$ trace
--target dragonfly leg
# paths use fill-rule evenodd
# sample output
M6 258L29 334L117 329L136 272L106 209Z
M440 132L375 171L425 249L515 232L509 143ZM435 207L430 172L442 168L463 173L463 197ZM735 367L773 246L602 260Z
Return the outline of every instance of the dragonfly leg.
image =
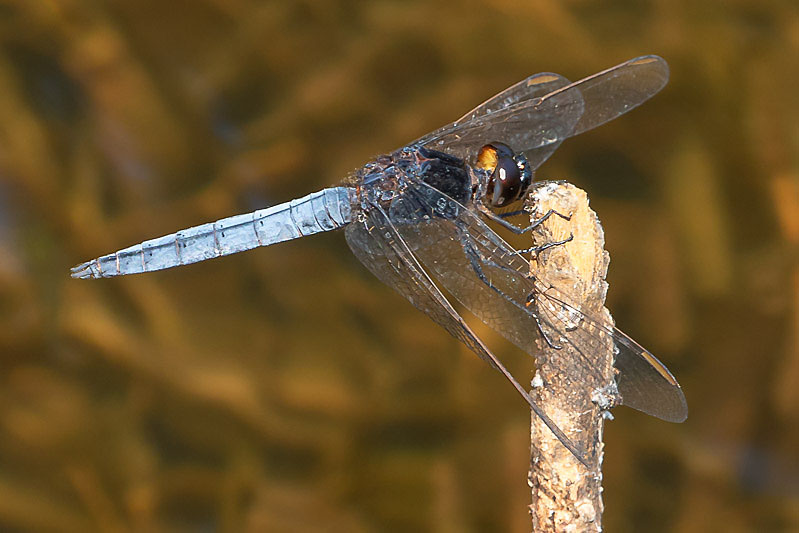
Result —
M537 328L542 338L545 342L549 348L556 350L560 350L563 346L556 344L551 340L549 336L543 328L538 316L536 313L533 313L533 317L534 317Z
M557 298L553 299L545 294L537 285L536 275L528 270L522 271L513 268L509 265L496 262L480 251L480 246L466 228L456 221L458 228L457 232L462 249L469 262L472 269L480 281L496 293L529 316L533 318L540 336L549 349L559 350L563 347L554 341L551 335L544 328L545 319L541 318L537 309L533 304L541 304L547 307L563 304ZM493 268L533 281L532 289L523 303L505 293L502 289L494 285L484 270L485 267ZM590 363L590 358L586 355L581 347L570 342L573 348L582 359L588 372L595 372ZM550 325L550 331L558 332L557 326ZM553 247L563 243L552 243ZM552 311L545 311L545 313L552 314ZM553 318L558 319L556 313Z
M552 341L544 329L536 313L529 307L529 303L535 298L534 293L528 297L528 301L525 306L521 306L512 298L497 287L493 285L483 270L483 265L497 268L530 278L535 277L530 273L522 273L500 264L496 263L485 257L480 253L472 240L465 231L459 232L461 244L473 270L480 280L487 286L508 301L532 316L536 324L536 326L542 338L549 348L558 350L563 348Z
M523 276L528 279L534 279L534 275L529 272L520 272L505 265L497 263L481 254L465 232L461 232L461 240L464 251L469 259L473 269L481 281L509 301L516 304L514 300L493 285L482 270L481 264L515 274ZM553 342L543 328L539 317L535 312L531 312L529 307L536 297L536 292L531 292L527 299L524 309L532 315L541 336L550 349L561 349L560 345ZM547 249L564 244L573 240L573 233L568 238L563 240L550 242L545 244L517 251L520 254L531 252L537 255ZM549 210L545 215L533 222L532 227L541 223L553 214L563 217L565 216L553 210Z
M523 209L519 210L509 212L501 213L497 213L496 216L502 219L510 218L516 216L521 215L526 213L528 212Z
M574 236L571 233L568 238L563 240L549 242L542 245L530 247L525 249L518 250L516 251L520 254L530 253L533 254L537 257L540 253L547 249L565 244L573 240Z
M532 312L532 316L534 317L537 328L542 338L550 349L559 350L563 347L562 346L554 343L544 329L536 312ZM528 295L527 300L525 305L529 309L532 304L535 303L537 291L533 291ZM535 277L531 275L532 279Z
M554 215L558 216L567 221L571 219L571 215L565 215L552 209L546 212L545 214L531 222L529 225L522 227L517 226L504 219L523 213L524 211L518 211L500 214L495 213L481 202L475 202L480 212L487 218L497 223L506 229L516 234L523 234L534 229L547 220L550 216Z

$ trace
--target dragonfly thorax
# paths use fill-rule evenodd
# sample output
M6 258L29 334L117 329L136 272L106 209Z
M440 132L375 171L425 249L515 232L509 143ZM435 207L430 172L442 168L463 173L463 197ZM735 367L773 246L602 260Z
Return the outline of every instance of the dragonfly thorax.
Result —
M389 212L393 204L406 196L408 188L416 190L415 182L421 181L464 206L471 201L473 187L472 178L464 161L456 156L422 147L418 148L407 147L388 155L382 155L363 167L356 175L358 195L357 202L361 203L362 209L369 209L370 205L378 204Z
M417 152L416 156L418 163L418 176L427 184L463 205L469 204L472 196L472 179L463 160L453 155L421 147Z

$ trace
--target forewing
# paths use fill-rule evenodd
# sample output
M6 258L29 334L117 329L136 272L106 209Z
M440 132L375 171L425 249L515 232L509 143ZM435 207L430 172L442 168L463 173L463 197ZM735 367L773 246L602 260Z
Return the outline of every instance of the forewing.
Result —
M650 55L636 58L576 82L573 86L582 93L585 109L571 135L576 135L599 126L616 118L642 104L660 91L669 80L669 68L667 62L659 56ZM559 91L555 91L549 96L556 96ZM563 91L572 90L563 87Z
M467 160L475 156L481 147L490 142L499 141L507 144L517 152L524 151L532 167L536 168L549 157L565 138L569 137L583 112L582 94L577 90L558 92L568 86L568 80L557 75L547 73L533 76L533 80L541 78L547 81L541 83L541 87L532 84L534 94L523 95L522 88L528 80L522 81L492 98L457 121L434 132L413 143L449 153ZM541 95L538 89L554 89ZM512 94L504 96L508 90Z
M526 275L530 270L529 262L520 255L475 214L451 198L422 182L417 182L401 201L396 201L392 206L391 218L410 220L416 218L425 222L397 226L398 231L413 248L414 252L447 290L467 308L487 324L525 351L534 356L539 352L535 341L539 335L539 324L554 343L570 343L581 357L572 363L582 372L595 373L589 355L614 345L617 351L616 366L622 374L617 380L624 404L669 421L682 421L687 414L685 399L677 382L656 358L612 325L587 313L574 303L569 291L555 286L539 274L534 280ZM532 303L527 305L532 294Z
M453 143L449 140L456 137L459 129L472 128L475 122L504 109L517 106L523 103L538 99L556 90L569 85L570 81L561 75L553 73L537 73L511 86L482 103L458 119L414 141L411 145L428 145L433 148L449 146ZM439 144L434 143L441 140Z
M346 239L355 256L380 280L397 291L454 337L462 342L506 377L527 402L533 410L572 454L585 465L589 465L582 452L541 409L501 362L473 332L426 273L400 234L380 206L373 206L361 221L353 221L346 230Z
M473 157L484 144L494 141L504 142L517 152L525 152L533 168L540 166L565 139L605 123L636 107L661 90L668 80L668 64L659 56L643 56L615 66L571 84L557 86L564 78L559 77L553 83L554 90L544 95L528 98L518 97L521 82L492 98L457 121L423 137L417 143L464 158ZM510 92L508 97L502 96Z
M539 337L535 316L536 310L526 305L527 297L539 288L528 278L529 263L478 218L471 219L469 210L434 188L419 181L392 204L390 215L393 220L418 220L416 224L398 224L397 229L426 267L431 270L438 281L469 310L487 324L530 355L535 356L540 352L536 342ZM584 358L573 363L581 368L577 375L594 372L593 366ZM553 328L558 336L564 327L557 322Z
M462 123L485 116L509 107L540 98L570 84L570 80L558 74L548 72L535 74L511 86L490 98L461 117L456 123Z

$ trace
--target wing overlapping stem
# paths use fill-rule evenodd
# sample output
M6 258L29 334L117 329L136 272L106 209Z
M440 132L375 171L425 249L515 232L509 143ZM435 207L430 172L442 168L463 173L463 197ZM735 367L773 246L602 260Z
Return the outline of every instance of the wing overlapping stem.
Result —
M448 292L484 322L529 354L535 356L540 352L536 341L542 332L556 344L560 342L571 344L577 357L571 364L581 367L579 372L587 374L596 373L587 354L613 343L617 352L616 367L620 372L618 383L624 404L665 420L679 422L687 417L687 407L681 388L666 368L654 356L609 322L576 304L569 289L543 275L530 276L530 263L507 243L473 212L443 193L420 181L402 198L392 204L391 218L406 220L420 219L420 223L398 225L397 230L410 245L416 255Z

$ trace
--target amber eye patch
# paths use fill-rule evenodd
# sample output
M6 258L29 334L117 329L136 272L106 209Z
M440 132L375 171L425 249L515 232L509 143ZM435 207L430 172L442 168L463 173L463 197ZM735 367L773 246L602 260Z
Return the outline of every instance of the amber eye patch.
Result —
M499 158L508 158L513 159L514 154L510 147L502 143L494 142L483 146L478 153L476 167L489 172L493 172L497 166Z

